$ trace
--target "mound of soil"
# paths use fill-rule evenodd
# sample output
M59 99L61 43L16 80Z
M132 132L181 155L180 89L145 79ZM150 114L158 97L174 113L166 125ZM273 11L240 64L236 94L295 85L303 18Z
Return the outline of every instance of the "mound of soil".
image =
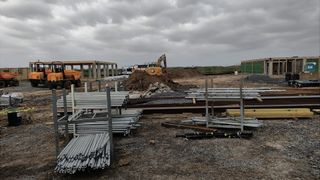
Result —
M161 76L152 76L142 71L135 71L135 72L131 74L129 78L123 82L124 88L125 86L125 90L134 90L143 91L148 89L150 85L156 83L156 82L165 84L173 90L178 90L176 89L181 88L181 85L171 80L173 79L169 78L167 74L165 74Z

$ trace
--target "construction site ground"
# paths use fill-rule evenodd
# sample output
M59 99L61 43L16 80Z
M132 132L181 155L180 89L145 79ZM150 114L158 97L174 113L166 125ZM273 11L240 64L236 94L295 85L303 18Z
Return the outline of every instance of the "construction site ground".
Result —
M201 116L201 114L155 114L143 115L140 121L141 126L134 133L127 137L115 136L115 158L114 165L107 169L73 175L62 175L54 173L55 161L55 150L51 106L51 91L45 88L32 88L28 82L21 82L19 87L6 88L5 91L11 92L22 91L25 97L22 105L26 108L34 108L29 111L21 113L23 118L23 124L16 127L8 127L6 114L2 113L0 117L0 179L7 179L123 179L296 179L320 179L320 120L318 115L311 119L297 120L293 119L283 120L263 120L264 126L254 131L254 137L248 140L242 139L222 139L188 140L181 138L176 138L174 135L193 131L162 127L161 122L189 119L193 116ZM238 87L241 76L227 75L209 76L209 85L212 80L214 87ZM200 76L174 79L174 81L184 85L196 85L200 87L204 86L204 76ZM246 87L270 87L287 88L284 84L245 82ZM308 88L304 91L315 92L319 89ZM291 92L301 92L301 89L290 88Z

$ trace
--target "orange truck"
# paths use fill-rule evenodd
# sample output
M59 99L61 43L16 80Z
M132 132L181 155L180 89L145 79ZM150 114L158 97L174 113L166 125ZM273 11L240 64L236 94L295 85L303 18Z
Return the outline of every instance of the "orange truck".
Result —
M19 82L16 77L17 77L17 74L16 73L6 72L0 72L0 88L11 86L18 86L19 84Z
M47 76L48 85L50 89L57 88L58 86L68 88L70 88L71 84L75 84L76 87L80 87L81 86L81 82L80 78L81 76L81 72L79 71L73 70L69 70L65 69L65 64L64 66L63 62L58 61L54 61L51 65L51 71Z
M42 85L46 86L47 84L47 75L52 71L49 68L49 66L42 62L38 61L31 64L30 65L30 70L31 70L28 75L28 78L30 82L32 87L36 87L40 85Z
M81 86L81 82L80 77L81 77L81 73L80 71L70 70L65 69L65 65L61 61L43 62L38 61L30 64L30 67L31 71L28 76L30 82L33 87L37 87L38 85L42 85L47 86L51 89L55 88L60 87L70 88L71 84L75 84L76 88Z

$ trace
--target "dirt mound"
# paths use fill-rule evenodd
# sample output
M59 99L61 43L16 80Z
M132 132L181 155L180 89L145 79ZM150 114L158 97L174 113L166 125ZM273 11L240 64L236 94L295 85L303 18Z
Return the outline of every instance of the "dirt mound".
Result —
M193 77L202 76L202 75L197 69L193 68L168 68L167 71L168 77L172 79L189 78Z
M158 76L152 76L142 71L136 71L132 74L131 74L129 78L123 82L123 84L125 88L125 90L134 90L143 91L148 89L150 85L150 84L159 83L165 84L173 90L175 90L181 87L181 85L175 82L170 78L166 75Z

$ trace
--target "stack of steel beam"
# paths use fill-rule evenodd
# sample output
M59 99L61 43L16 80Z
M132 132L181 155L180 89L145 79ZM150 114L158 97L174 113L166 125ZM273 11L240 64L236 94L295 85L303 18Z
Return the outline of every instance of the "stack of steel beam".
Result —
M108 134L104 133L105 134L100 134L81 136L73 138L68 144L60 153L57 158L57 165L54 172L73 174L78 171L83 171L87 169L103 169L110 165L110 143Z
M77 109L106 109L106 92L78 92L74 93L74 108ZM111 106L114 107L120 107L127 102L129 92L127 91L120 91L116 92L111 92ZM66 98L67 98L67 107L72 107L72 99L73 99L71 94L68 94ZM63 105L63 100L62 98L57 101L57 107L62 109Z

